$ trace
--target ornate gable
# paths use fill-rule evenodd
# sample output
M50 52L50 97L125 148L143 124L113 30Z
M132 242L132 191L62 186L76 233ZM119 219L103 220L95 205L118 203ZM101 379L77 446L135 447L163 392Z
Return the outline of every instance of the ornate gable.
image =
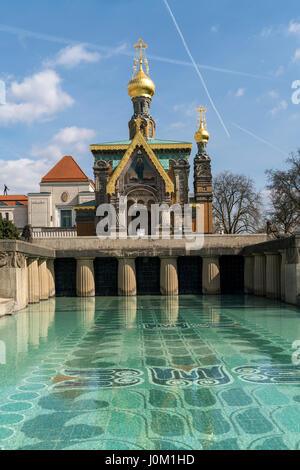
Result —
M143 148L145 152L151 161L157 171L162 178L165 184L165 191L168 195L174 193L174 185L170 178L164 169L159 160L142 134L141 130L139 129L134 138L132 142L128 148L121 161L111 176L106 188L106 192L111 195L116 193L116 184L123 171L126 169L127 164L137 147Z

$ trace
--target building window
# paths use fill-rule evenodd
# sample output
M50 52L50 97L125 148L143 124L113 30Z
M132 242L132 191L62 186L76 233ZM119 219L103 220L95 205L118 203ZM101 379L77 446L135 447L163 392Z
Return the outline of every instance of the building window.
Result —
M72 227L72 210L61 210L60 213L60 218L61 224L60 224L62 228L65 228Z
M9 220L9 213L5 213L5 217L8 222Z

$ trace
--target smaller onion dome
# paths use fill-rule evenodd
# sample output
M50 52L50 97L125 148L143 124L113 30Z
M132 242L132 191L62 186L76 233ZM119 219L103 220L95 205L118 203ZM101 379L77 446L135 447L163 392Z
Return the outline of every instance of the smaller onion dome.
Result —
M194 136L197 143L201 143L202 142L206 143L208 142L210 138L210 134L207 130L206 120L205 116L206 110L201 104L200 106L197 110L199 114L198 122L198 126L200 122L200 126Z

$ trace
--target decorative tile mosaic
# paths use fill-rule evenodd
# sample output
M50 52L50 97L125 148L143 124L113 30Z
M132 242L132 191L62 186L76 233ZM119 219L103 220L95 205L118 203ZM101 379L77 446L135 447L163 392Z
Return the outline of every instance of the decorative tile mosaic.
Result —
M6 352L5 363L0 365L0 449L92 449L117 450L152 449L156 450L223 449L300 449L300 367L292 364L293 342L300 339L300 309L261 298L223 296L218 297L184 296L177 299L161 297L121 298L58 299L32 306L14 316L0 318L0 340L5 342Z

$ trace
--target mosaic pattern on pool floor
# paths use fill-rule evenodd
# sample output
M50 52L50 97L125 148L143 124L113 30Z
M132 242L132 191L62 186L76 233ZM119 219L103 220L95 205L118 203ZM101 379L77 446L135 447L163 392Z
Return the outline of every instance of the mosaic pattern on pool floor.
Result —
M292 364L292 343L300 337L300 309L279 303L253 297L212 297L186 296L168 299L162 297L75 299L58 299L33 306L15 316L0 319L0 339L6 343L6 364L0 364L0 449L6 449L223 449L300 449L300 367Z

